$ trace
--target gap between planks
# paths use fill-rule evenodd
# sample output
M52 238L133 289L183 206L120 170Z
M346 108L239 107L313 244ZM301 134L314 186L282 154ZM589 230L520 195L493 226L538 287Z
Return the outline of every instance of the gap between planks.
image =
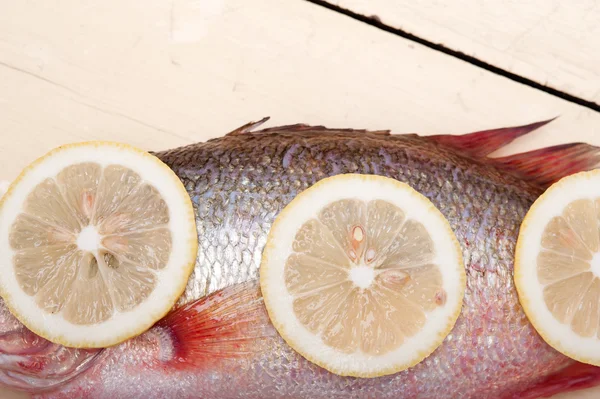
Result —
M320 6L371 26L412 41L431 49L459 59L480 68L518 83L531 87L567 101L590 109L594 111L600 112L600 104L582 98L540 83L528 78L491 64L478 58L450 48L440 43L435 43L429 40L406 31L383 23L379 17L375 15L369 16L364 15L331 3L324 0L304 0L310 3Z

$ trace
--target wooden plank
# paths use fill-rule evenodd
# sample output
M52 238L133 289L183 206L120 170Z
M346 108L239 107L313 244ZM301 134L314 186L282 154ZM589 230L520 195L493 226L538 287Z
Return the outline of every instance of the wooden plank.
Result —
M0 159L6 159L0 177L10 180L29 161L54 146L67 142L92 139L125 140L145 148L160 149L216 136L243 123L267 115L273 116L272 124L302 121L329 125L393 129L399 132L458 132L526 122L561 115L559 120L534 136L549 144L567 140L563 132L575 129L587 138L599 129L598 114L487 72L308 3L259 0L250 5L242 0L176 1L172 2L131 0L83 4L75 0L67 0L52 6L36 1L2 2L0 6L0 133Z
M256 0L218 0L165 2L158 0L108 0L96 3L67 0L50 5L37 1L0 2L0 179L13 179L22 167L52 147L74 141L98 139L119 140L150 149L162 149L218 136L248 121L271 115L270 125L301 122L340 127L390 128L397 132L456 133L529 122L561 115L556 121L505 150L511 152L576 140L600 144L600 117L597 113L503 78L304 1Z
M464 0L443 1L431 0L326 0L331 3L366 16L376 16L385 24L413 34L434 43L438 43L539 83L593 102L600 103L600 25L600 3L593 0L569 1L556 0L496 1Z

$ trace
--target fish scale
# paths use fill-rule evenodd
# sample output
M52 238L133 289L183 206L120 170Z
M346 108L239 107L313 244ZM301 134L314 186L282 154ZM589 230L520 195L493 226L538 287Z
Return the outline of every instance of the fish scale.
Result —
M362 133L327 133L305 131L292 134L260 133L226 137L213 143L156 154L176 172L189 188L194 175L205 170L221 170L210 188L195 184L189 195L211 204L209 212L196 220L200 230L208 233L206 237L200 236L201 247L215 253L224 253L224 248L211 237L233 231L249 240L233 249L239 253L246 250L252 254L235 268L218 258L200 257L181 303L195 301L197 292L211 293L231 285L257 278L262 252L270 226L279 212L300 192L322 178L341 173L372 173L376 164L379 174L405 182L430 199L447 218L461 244L467 270L467 290L462 313L453 330L439 350L419 365L405 373L372 381L358 380L357 386L382 384L380 398L397 397L400 390L383 388L406 384L411 377L428 383L418 388L414 397L498 397L508 389L518 389L514 382L555 372L571 362L546 345L532 328L520 306L512 280L512 260L519 225L533 201L541 193L540 189L499 173L488 165L458 156L425 140L407 136L397 136L391 143L385 136ZM340 388L335 384L347 379L326 374L332 379L315 391L302 392L300 397L332 397ZM266 353L259 364L284 381L288 370ZM279 341L280 349L273 352L286 357L298 356ZM462 375L471 376L459 385L449 383ZM270 158L269 166L256 165L256 159ZM211 151L215 146L225 149L226 157ZM190 158L180 154L187 151L195 152L192 162L184 161ZM262 181L269 182L269 191L262 190Z
M557 393L570 387L571 376L560 386L552 385L563 368L578 364L550 348L533 329L519 303L513 280L513 257L519 226L531 204L543 192L543 184L561 175L535 176L530 172L527 154L523 154L523 169L519 157L492 159L484 157L509 141L544 124L474 133L455 141L449 136L426 137L295 125L250 132L256 124L247 125L221 138L155 154L181 178L195 206L199 248L196 266L176 311L144 334L118 346L99 351L90 369L72 374L68 383L58 376L54 391L38 392L39 398L166 398L241 399L245 398L336 399L426 399L432 398L473 399L527 397L539 393ZM289 347L270 324L256 281L268 230L280 211L299 193L321 179L341 173L380 174L406 183L427 197L448 220L463 250L467 280L462 312L451 332L435 352L413 368L393 375L368 379L337 376L307 361ZM560 156L560 150L547 149L553 163L564 173L590 168L597 160L596 149L581 146L576 159ZM0 324L17 328L8 312L0 312ZM0 379L7 373L0 364ZM84 350L73 350L74 356L80 356Z

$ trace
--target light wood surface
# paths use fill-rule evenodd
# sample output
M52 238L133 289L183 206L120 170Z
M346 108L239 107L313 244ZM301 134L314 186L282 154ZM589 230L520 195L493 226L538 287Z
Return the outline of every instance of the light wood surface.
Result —
M376 16L386 24L413 34L426 40L475 57L487 63L530 79L536 82L593 102L600 103L600 26L600 3L594 0L525 0L521 1L511 0L496 1L466 0L441 1L437 0L326 0L331 3L366 16Z
M489 127L522 123L560 115L560 119L528 141L543 139L548 144L569 140L568 130L591 138L600 126L598 114L485 71L304 1L257 0L193 1L132 0L96 2L65 0L55 4L29 0L0 3L0 157L4 160L0 178L11 179L31 160L60 143L93 139L120 140L150 149L160 149L217 136L250 120L271 114L273 124L299 122L424 132L460 132Z
M396 132L455 133L526 123L560 115L560 119L506 148L502 154L573 141L586 141L600 145L600 116L593 111L501 77L305 1L257 0L214 0L192 1L132 0L93 2L66 0L57 3L23 0L0 3L0 180L12 180L25 165L55 146L69 142L91 140L118 140L155 151L219 136L249 121L271 115L270 125L301 122L338 127L391 129ZM575 395L571 398L590 398L596 396Z

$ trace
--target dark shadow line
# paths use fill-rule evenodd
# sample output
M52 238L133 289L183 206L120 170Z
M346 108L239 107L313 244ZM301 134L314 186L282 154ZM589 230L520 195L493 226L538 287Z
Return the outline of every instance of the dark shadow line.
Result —
M470 64L511 80L539 90L567 101L596 111L600 111L600 105L594 102L583 99L562 91L546 86L535 81L490 64L486 62L462 52L451 49L441 44L432 42L426 39L419 37L400 29L392 27L383 23L377 16L365 16L352 11L329 3L323 0L304 0L308 2L342 14L348 17L362 22L387 32L404 38L420 44L424 46L459 59Z

